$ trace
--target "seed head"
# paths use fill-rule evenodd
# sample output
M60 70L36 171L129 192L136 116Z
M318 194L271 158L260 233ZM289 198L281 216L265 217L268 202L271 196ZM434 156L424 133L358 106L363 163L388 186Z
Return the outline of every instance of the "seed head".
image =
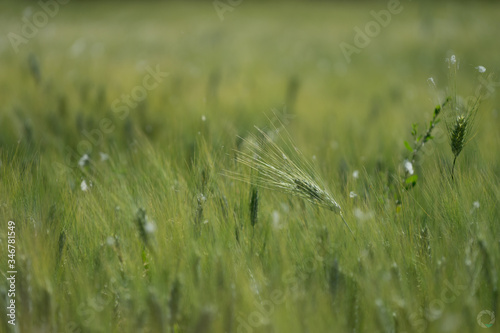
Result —
M348 227L343 217L340 206L326 188L325 184L313 166L307 161L302 153L294 145L289 135L284 128L278 128L273 125L273 131L266 132L256 127L258 133L243 140L248 151L237 151L236 161L248 167L253 171L251 176L235 172L227 172L231 177L257 186L290 194L306 200L314 205L328 209L340 215Z
M318 186L303 179L297 179L297 178L293 180L295 186L293 191L296 195L301 197L309 201L310 203L321 206L337 213L340 213L341 207L337 203L330 195L330 194L319 188Z
M251 224L253 228L256 224L258 220L258 212L259 196L257 188L253 187L252 190L251 195L250 206L250 210Z
M464 115L459 115L456 119L454 126L450 134L450 143L452 152L456 158L459 155L463 148L465 144L465 140L467 128L467 119Z

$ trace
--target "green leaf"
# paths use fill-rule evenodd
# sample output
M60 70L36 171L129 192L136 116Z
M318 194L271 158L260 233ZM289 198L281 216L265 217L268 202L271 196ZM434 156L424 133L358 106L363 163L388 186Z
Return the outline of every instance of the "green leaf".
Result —
M407 149L411 152L413 152L413 149L407 141L404 141L404 144Z
M434 115L435 117L438 116L441 110L441 106L439 105L437 105L434 111Z
M415 174L411 176L407 178L406 178L405 182L407 183L405 184L416 184L417 180L418 180L418 176Z

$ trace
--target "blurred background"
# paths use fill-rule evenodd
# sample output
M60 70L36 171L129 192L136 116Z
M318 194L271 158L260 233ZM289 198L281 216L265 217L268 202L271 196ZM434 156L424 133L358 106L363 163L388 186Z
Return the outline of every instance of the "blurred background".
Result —
M288 2L240 1L133 1L127 2L49 1L43 6L34 1L3 1L0 5L1 107L2 124L8 124L0 137L1 144L12 144L23 137L44 138L42 145L62 141L76 147L83 126L110 112L112 102L142 83L148 66L169 74L166 78L130 111L129 115L115 125L119 128L132 127L165 144L186 136L191 139L200 129L202 116L219 130L211 133L218 138L226 131L241 133L266 120L265 113L273 109L284 110L296 117L302 125L302 136L324 131L329 141L323 144L310 137L312 147L330 145L346 133L355 147L354 159L371 151L385 151L379 146L400 139L408 130L399 126L428 119L433 107L448 87L446 58L455 53L460 62L459 87L464 95L473 94L478 84L476 65L485 66L490 74L498 70L498 4L493 1L455 2L403 1L292 1ZM498 126L497 112L482 115ZM428 77L434 77L437 89L429 89Z

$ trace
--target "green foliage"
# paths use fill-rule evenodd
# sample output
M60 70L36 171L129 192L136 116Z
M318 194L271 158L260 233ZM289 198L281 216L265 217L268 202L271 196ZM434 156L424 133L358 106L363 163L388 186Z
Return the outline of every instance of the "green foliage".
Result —
M425 133L419 135L418 128L418 124L413 122L411 134L413 138L413 148L407 141L403 141L406 148L411 154L409 158L406 163L410 163L411 168L411 172L405 166L405 179L406 189L412 188L416 185L418 178L417 174L413 174L413 166L417 160L418 154L425 144L433 139L432 133L434 129L440 120L438 117L441 111L449 102L451 98L447 98L441 105L437 105L434 110L433 116Z
M405 183L410 185L411 184L412 186L416 185L417 179L418 181L418 177L415 173L414 175L409 176L411 177L406 178Z

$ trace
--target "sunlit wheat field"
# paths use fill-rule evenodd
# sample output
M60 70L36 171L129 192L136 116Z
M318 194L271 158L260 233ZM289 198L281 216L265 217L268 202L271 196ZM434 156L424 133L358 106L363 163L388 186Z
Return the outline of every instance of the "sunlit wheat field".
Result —
M261 1L111 2L4 1L0 3L0 134L0 332L174 332L498 332L500 247L500 119L499 4L493 2L382 1L378 2L267 2ZM464 101L481 101L476 110Z

